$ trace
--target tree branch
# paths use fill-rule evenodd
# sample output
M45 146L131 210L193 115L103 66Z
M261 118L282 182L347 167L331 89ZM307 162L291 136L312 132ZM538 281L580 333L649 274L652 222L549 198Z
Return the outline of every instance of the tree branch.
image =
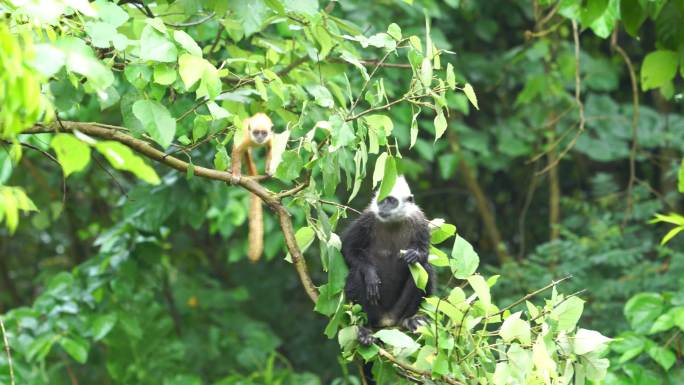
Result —
M412 365L407 363L400 360L395 357L390 353L380 346L378 354L382 357L390 361L401 368L407 371L414 373L418 375L427 377L431 377L431 372L419 369ZM446 376L442 376L440 379L452 385L466 385L461 382Z
M7 358L9 368L10 382L11 385L15 385L15 380L13 366L12 358L6 331L4 323L2 318L0 316L0 328L2 332L5 351Z
M632 61L624 50L617 42L617 29L616 27L611 44L611 48L615 50L621 56L627 67L629 75L632 92L632 101L633 105L631 129L632 129L632 143L629 158L629 178L626 195L627 195L627 202L621 228L624 229L633 209L633 203L632 190L637 180L636 175L636 155L638 151L638 126L640 117L639 100L639 95L637 79Z
M37 125L23 132L23 134L53 133L65 130L71 132L77 130L85 134L104 139L117 141L127 146L137 153L182 172L187 172L189 164L165 153L155 148L149 143L123 133L126 129L122 127L112 126L105 126L95 123L64 121L61 126L55 123L47 125ZM298 273L301 282L312 301L316 302L318 295L317 289L310 278L307 266L300 249L296 244L295 235L290 215L275 194L258 183L259 178L243 176L237 184L257 196L277 214L288 250L291 254L294 266ZM195 176L231 183L231 172L197 166L193 166L193 172Z

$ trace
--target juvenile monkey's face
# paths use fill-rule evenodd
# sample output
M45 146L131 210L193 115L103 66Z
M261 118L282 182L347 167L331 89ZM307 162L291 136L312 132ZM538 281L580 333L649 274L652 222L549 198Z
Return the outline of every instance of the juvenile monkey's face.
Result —
M403 177L399 177L396 181L395 186L388 196L379 202L374 198L369 209L375 214L379 221L384 222L396 222L401 221L412 215L419 210L418 206L414 203L414 198L409 188L407 183Z
M262 113L258 113L251 117L248 121L248 129L251 140L255 143L259 145L263 144L270 138L272 130L272 123L269 117Z
M270 130L257 129L253 129L249 131L253 142L257 143L258 144L264 144L268 139L270 135Z

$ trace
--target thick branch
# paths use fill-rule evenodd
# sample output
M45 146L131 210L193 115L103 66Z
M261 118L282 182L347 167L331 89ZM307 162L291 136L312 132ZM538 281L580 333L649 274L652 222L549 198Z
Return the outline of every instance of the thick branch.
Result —
M96 123L88 123L65 121L61 125L54 123L47 125L37 125L24 132L24 134L53 133L65 130L71 132L77 130L85 134L104 139L112 140L122 143L138 153L182 172L187 172L189 164L165 153L153 147L150 143L133 137L122 132L126 130L122 127L103 125ZM318 297L318 292L309 275L306 263L300 250L296 243L291 219L288 211L282 205L279 199L269 190L260 185L257 178L243 176L237 184L257 196L276 213L279 219L287 247L304 288L314 303ZM230 172L197 166L193 166L193 172L195 176L222 181L228 183L232 180Z
M384 349L380 347L378 354L383 357L405 370L416 374L422 376L431 377L431 372L422 370L417 368L412 365L402 361L398 359ZM442 376L440 379L452 385L464 385L464 384L456 380L446 376Z
M498 229L494 215L490 208L485 194L477 180L472 173L469 166L462 158L459 162L459 169L463 176L464 183L475 199L477 208L482 219L486 235L492 243L499 261L502 264L510 260L510 256L507 252L500 233ZM453 151L457 153L461 151L453 134L448 137Z

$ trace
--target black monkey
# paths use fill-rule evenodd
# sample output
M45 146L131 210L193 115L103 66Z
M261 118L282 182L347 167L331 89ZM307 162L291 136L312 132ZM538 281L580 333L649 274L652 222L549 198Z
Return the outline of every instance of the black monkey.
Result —
M413 196L404 177L399 176L390 194L379 203L375 197L368 208L346 230L342 236L342 253L349 269L345 290L348 299L361 305L367 315L370 328L379 328L399 325L413 331L424 321L424 317L416 316L422 298L432 293L435 282L435 273L428 261L430 234L428 224L421 210L414 202ZM420 263L430 276L424 292L415 285L408 266L413 263ZM366 328L359 328L359 342L367 346L375 341L371 330Z

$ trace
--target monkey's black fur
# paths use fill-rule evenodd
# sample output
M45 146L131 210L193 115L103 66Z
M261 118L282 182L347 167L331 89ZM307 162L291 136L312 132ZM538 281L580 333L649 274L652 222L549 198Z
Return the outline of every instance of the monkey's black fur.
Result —
M377 216L383 214L381 201L379 214L368 209L346 229L342 236L342 253L349 268L345 289L347 298L353 302L360 304L367 315L370 327L375 328L400 325L414 331L420 321L415 315L423 297L432 294L435 278L434 270L428 261L430 235L428 225L423 214L417 207L404 217L390 222L382 222ZM428 273L429 277L425 292L416 287L407 264L419 262ZM369 344L374 341L370 330L361 328L358 340L363 344ZM402 255L399 250L406 250Z

